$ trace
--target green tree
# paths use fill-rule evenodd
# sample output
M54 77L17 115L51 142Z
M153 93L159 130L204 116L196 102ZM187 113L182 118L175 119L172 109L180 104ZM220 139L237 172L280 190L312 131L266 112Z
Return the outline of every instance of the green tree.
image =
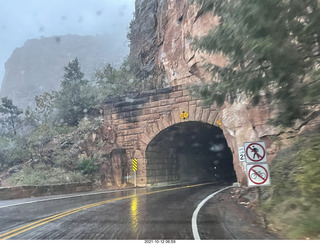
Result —
M23 113L23 110L19 108L13 104L12 100L7 97L2 97L4 98L1 98L2 103L0 106L0 112L3 116L3 118L1 120L3 127L5 127L5 131L7 127L13 131L14 135L18 134L17 133L16 127L19 121L19 120L18 116Z
M139 77L140 68L138 63L136 59L129 57L127 57L124 61L119 69L114 68L109 64L105 67L97 71L94 76L94 80L98 87L101 97L102 95L101 102L106 97L116 96L123 95L130 92L136 91L140 91L144 89L144 83Z
M113 67L109 64L108 65L101 69L96 71L94 78L95 81L101 89L101 94L103 97L113 95L117 95L119 92L119 85L118 80L119 82L120 76L119 71Z
M84 73L81 72L80 66L77 58L76 58L70 62L69 62L68 66L64 67L65 72L63 78L61 82L61 89L55 97L55 105L57 112L58 123L63 124L65 123L71 126L77 125L80 120L85 117L87 113L97 105L97 101L96 97L95 90L88 80L84 79Z
M30 157L33 160L37 159L45 163L47 162L43 160L45 157L45 147L52 139L57 133L54 130L52 123L45 123L45 122L41 124L34 130L28 135L26 145L27 145Z
M28 158L29 155L26 146L26 138L22 136L16 135L14 137L10 136L11 137L1 135L0 138L0 168L10 166L21 163Z
M29 107L26 110L25 114L28 121L33 125L39 125L43 123L47 124L52 123L54 114L54 97L56 96L56 92L52 92L50 93L46 92L41 95L36 96L35 99L35 108L33 109Z
M309 106L320 102L320 29L318 25L320 21L319 0L270 0L266 1L244 0L227 1L223 0L193 0L200 5L200 13L211 11L220 18L220 25L211 30L203 37L195 41L195 47L199 50L211 53L222 53L228 62L227 66L221 67L208 63L206 67L212 74L212 81L202 86L195 87L196 94L200 95L208 105L215 102L220 106L226 101L233 103L239 93L245 93L251 100L253 105L258 105L262 96L266 97L268 102L276 107L278 111L278 116L273 122L277 125L291 126L296 119L303 119L307 114Z

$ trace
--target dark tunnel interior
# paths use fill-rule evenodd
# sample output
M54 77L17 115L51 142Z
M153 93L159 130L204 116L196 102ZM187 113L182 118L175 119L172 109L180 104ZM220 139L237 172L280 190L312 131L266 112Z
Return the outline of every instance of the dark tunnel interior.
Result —
M172 126L160 132L149 144L146 151L147 165L146 163L147 184L152 184L164 182L179 181L191 182L210 181L223 181L225 182L236 181L236 176L234 171L232 154L221 129L212 125L200 122L183 122Z

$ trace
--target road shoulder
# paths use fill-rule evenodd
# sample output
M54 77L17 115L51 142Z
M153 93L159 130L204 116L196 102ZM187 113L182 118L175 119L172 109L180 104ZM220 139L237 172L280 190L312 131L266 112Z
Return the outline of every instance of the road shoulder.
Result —
M206 203L199 213L198 220L198 229L201 239L205 240L216 239L231 239L244 240L261 239L274 240L279 239L277 236L266 229L262 219L256 213L254 209L250 207L250 202L245 199L239 199L236 195L237 188L230 188L220 193Z

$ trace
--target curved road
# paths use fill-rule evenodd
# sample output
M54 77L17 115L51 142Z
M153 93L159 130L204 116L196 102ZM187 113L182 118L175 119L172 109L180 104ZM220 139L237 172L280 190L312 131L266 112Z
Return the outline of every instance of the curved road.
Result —
M211 183L176 187L146 188L88 193L63 196L56 196L18 200L0 201L0 239L17 239L21 240L32 239L103 239L143 239L155 240L164 239L168 240L189 239L194 239L191 222L193 213L201 201L209 195L223 187L215 186ZM200 235L202 239L226 239L225 233L213 233L208 231Z

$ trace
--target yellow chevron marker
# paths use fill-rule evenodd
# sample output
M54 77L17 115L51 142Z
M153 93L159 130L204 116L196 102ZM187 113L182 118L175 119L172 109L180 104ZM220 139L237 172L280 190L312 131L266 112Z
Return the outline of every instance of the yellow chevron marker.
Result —
M132 167L133 171L137 171L137 160L135 157L132 161Z

